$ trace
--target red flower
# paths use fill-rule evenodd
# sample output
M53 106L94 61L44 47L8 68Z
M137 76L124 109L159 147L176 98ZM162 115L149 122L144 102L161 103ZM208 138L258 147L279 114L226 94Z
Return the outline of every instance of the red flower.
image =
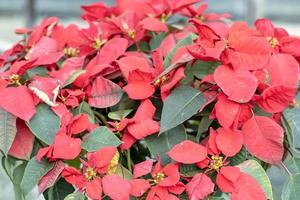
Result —
M131 182L132 189L131 190L131 195L137 197L141 196L150 188L149 192L146 199L148 200L161 199L179 199L175 195L181 194L185 189L183 183L179 182L180 177L178 169L178 165L174 164L168 164L164 167L162 167L160 159L153 168L152 171L148 169L142 173L136 176L136 178L147 174L151 172L152 179L148 180L140 179L132 179ZM149 165L145 163L149 161L145 161L144 163L139 163L137 167L134 168L136 172L140 166ZM143 185L139 185L142 183Z

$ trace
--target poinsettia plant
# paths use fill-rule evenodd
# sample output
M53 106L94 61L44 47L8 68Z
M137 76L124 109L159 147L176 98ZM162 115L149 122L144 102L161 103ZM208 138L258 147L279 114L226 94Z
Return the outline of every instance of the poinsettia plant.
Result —
M48 200L101 199L126 200L132 199L163 200L190 199L231 200L262 200L274 198L271 183L265 171L273 165L279 167L289 175L283 190L282 199L287 200L297 199L300 186L300 124L298 87L300 54L300 39L289 35L285 29L274 26L269 19L258 19L253 26L240 22L233 22L229 14L206 13L207 3L198 4L199 0L118 0L115 6L109 7L102 3L82 6L83 12L81 18L88 23L84 29L74 24L63 26L56 17L47 18L31 29L17 29L15 33L24 35L24 39L18 42L0 55L0 147L2 155L2 165L14 186L16 199L21 200L35 188Z

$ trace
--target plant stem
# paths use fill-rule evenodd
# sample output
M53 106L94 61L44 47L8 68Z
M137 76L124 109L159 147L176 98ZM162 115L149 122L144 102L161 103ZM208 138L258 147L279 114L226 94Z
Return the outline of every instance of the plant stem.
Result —
M282 161L281 160L280 164L290 177L293 176L293 175Z
M126 152L127 158L127 166L129 171L132 172L132 169L131 162L132 164L131 159L130 150L129 148Z

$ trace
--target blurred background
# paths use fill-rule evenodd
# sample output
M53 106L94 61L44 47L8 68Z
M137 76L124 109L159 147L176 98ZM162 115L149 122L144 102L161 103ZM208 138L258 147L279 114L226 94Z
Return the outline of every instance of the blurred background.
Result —
M76 23L85 27L85 23L79 19L79 15L81 14L80 5L87 4L100 1L94 0L0 0L0 52L10 47L12 44L21 39L20 36L14 35L14 29L22 27L30 27L35 23L39 22L43 18L47 16L58 16L63 24ZM253 23L256 18L266 17L272 19L275 25L284 27L291 35L300 36L300 0L221 0L208 0L209 4L209 11L217 12L218 13L227 12L233 15L235 20L245 20L249 23ZM283 171L273 167L268 172L274 187L273 191L275 200L280 200L280 193L285 176L286 176ZM14 200L12 188L8 179L4 173L2 168L0 166L0 200ZM105 0L103 1L109 5L114 5L114 0ZM35 200L38 198L30 196L29 200Z

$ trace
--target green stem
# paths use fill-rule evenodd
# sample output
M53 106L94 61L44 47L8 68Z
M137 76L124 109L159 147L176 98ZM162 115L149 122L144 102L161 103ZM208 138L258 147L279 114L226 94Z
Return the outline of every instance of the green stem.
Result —
M131 165L132 161L131 160L130 150L129 148L126 152L127 158L127 166L129 171L132 172L132 166Z
M290 177L293 176L293 175L282 161L281 160L280 164Z
M107 122L105 116L98 112L94 110L94 114L101 119L101 120L105 125Z

